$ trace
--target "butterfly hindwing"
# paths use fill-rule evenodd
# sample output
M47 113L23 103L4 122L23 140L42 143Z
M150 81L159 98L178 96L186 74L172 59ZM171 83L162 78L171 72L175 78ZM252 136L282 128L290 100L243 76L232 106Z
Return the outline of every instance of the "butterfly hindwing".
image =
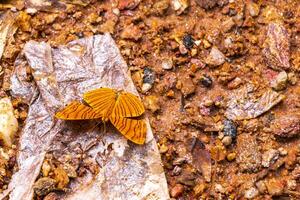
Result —
M112 112L116 102L117 94L115 90L108 88L100 88L85 93L83 96L84 101L88 103L94 110L95 112L100 113L104 116L106 116L108 117Z
M92 108L85 105L77 101L73 101L75 102L72 102L68 105L62 110L56 113L55 117L60 119L69 120L77 120L90 119L94 119L101 118L102 116L101 114L94 112Z
M115 107L113 111L114 115L122 117L137 117L142 115L145 111L144 107L142 103L138 97L130 93L125 92L121 92L117 99Z
M141 119L134 119L111 115L110 120L117 130L128 139L133 142L137 144L142 144L145 142L146 132L146 125L145 120Z

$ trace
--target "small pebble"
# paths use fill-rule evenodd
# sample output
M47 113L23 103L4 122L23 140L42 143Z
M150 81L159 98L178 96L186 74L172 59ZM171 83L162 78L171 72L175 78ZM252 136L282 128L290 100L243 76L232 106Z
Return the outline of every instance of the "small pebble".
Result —
M17 12L17 8L16 7L12 7L9 9L13 12Z
M215 192L219 193L223 193L221 194L225 193L225 191L224 187L220 184L215 184Z
M203 45L205 49L207 49L211 47L211 45L207 40L203 40Z
M259 15L260 9L258 5L255 3L251 2L248 4L248 8L249 14L253 17L255 17Z
M222 23L222 28L221 26L222 31L227 32L229 32L235 25L235 21L231 18L229 18L229 19L225 21Z
M224 46L227 48L231 48L233 44L233 41L231 37L227 37L224 41Z
M210 52L208 56L207 56L205 60L206 64L211 65L209 66L215 67L221 65L225 62L225 58L226 58L224 54L215 46L213 47L212 47Z
M270 84L273 89L277 91L280 91L285 89L287 85L287 83L288 77L286 72L284 71L280 72L274 79L275 80L272 80Z
M259 195L259 191L254 187L251 187L251 188L245 191L244 197L247 199L252 199Z
M256 182L256 184L255 184L258 190L261 194L264 194L267 190L267 188L265 184L265 181L261 180L261 181Z
M237 77L233 80L227 85L228 89L235 89L239 87L243 82L241 78Z
M153 113L158 112L156 111L160 110L160 102L158 97L153 95L148 95L150 96L146 96L144 99L144 104L146 108L147 109L151 111Z
M142 92L145 93L149 91L152 87L152 85L148 83L144 83L142 86Z
M147 68L144 68L143 83L148 83L152 85L154 83L155 77L153 70L150 68L146 67Z
M208 88L211 87L213 82L211 77L207 75L203 75L200 79L200 82L203 86Z
M153 70L147 67L145 68L144 69L143 73L143 77L142 92L144 93L148 92L152 87L154 83L155 77Z
M189 1L185 0L171 0L171 4L173 9L175 10L177 15L179 15L183 13L189 6Z
M194 47L191 51L191 56L196 56L198 52L196 48L195 50Z
M51 167L50 164L46 161L44 161L42 167L42 172L44 177L47 177L48 176L50 171L51 171Z
M224 137L224 133L223 132L219 132L218 135L218 139L222 140Z
M230 120L226 120L228 119L224 120L223 124L224 126L224 135L231 136L233 140L235 137L236 139L237 133L237 129L235 123Z
M201 44L201 40L198 40L194 41L195 45L198 46Z
M202 104L206 107L209 107L215 104L214 103L212 100L209 99L207 100Z
M182 44L179 45L179 50L182 55L184 55L188 53L188 49Z
M175 96L175 92L173 90L169 90L166 95L166 96L170 98L174 98Z
M51 192L55 190L57 182L57 181L51 178L45 177L41 177L43 178L39 178L35 183L34 182L33 189L38 196L42 196L46 195Z
M121 15L120 14L120 10L118 8L114 8L113 10L112 8L112 12L117 16Z
M291 85L295 85L296 84L298 79L295 73L294 72L290 72L289 74L288 72L288 81Z
M226 136L222 139L222 142L225 146L229 146L232 142L232 137L230 136Z
M297 189L297 181L293 179L289 180L287 180L287 189L292 191Z
M193 187L195 184L195 178L196 178L194 174L184 173L182 176L178 177L177 181L181 184L185 185L189 187Z
M288 154L287 150L281 147L278 149L280 155L283 156L287 155Z
M33 8L28 8L24 11L27 11L25 12L31 15L35 15L33 14L37 13L37 9Z
M174 176L177 176L181 174L182 170L182 168L178 166L175 166L172 172L173 177Z
M168 151L168 147L167 146L163 144L164 145L161 145L159 149L160 153L164 154L165 153Z
M56 30L62 30L62 26L58 23L56 23L52 25L53 29Z
M193 190L195 194L195 196L199 196L199 195L203 194L203 193L207 187L204 183L199 183L201 184L197 184L193 189Z
M5 151L4 149L0 147L0 156L6 160L9 160L10 157L9 156Z
M6 97L1 99L0 100L0 140L1 138L4 145L10 147L12 144L14 136L18 129L18 122L14 114L14 109L10 99Z
M181 196L184 191L184 186L180 184L177 184L171 189L170 193L171 197L177 198L177 197Z
M178 158L173 161L173 165L181 165L186 162L186 158L182 157L184 158Z
M227 160L229 161L233 161L236 157L236 153L232 152L234 153L229 153L227 156Z
M162 64L161 65L163 69L168 70L172 69L173 67L173 63L172 59L169 59L167 58L162 60Z
M194 44L194 40L191 35L187 34L185 36L184 34L183 40L183 44L187 49L191 49L192 48Z
M267 167L268 167L276 161L279 157L279 151L274 149L271 149L267 151L262 155L262 166Z
M44 200L59 200L60 198L58 194L54 192L49 193L47 196L46 196L42 199Z

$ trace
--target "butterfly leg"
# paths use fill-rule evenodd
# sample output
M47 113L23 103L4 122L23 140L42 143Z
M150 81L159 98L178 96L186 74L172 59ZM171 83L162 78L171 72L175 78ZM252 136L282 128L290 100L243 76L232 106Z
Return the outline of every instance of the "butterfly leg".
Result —
M106 129L107 131L106 126L106 122L105 121L101 122L103 123L103 128L101 130L102 133L106 133Z

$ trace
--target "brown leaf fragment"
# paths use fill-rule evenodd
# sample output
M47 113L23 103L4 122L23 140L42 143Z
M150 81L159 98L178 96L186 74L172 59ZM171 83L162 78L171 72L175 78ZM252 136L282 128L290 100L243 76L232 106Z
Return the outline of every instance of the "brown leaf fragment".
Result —
M210 153L206 148L205 146L199 139L195 138L194 140L193 138L193 145L192 152L193 162L197 169L201 171L205 181L210 182L211 180L211 157Z
M191 78L187 76L183 76L185 77L181 77L180 80L182 84L181 91L184 96L185 97L186 97L195 93L196 87Z
M268 26L267 33L267 37L265 41L264 46L263 53L265 57L265 59L269 67L274 69L277 70L285 70L290 68L290 62L289 64L290 54L290 48L289 35L287 31L284 26L279 23L270 23Z
M270 127L272 131L276 136L290 138L288 137L293 137L300 134L300 115L296 113L290 113L286 114L285 112L285 114L281 116L275 117L275 119L271 125L271 127Z
M235 120L239 120L250 119L255 118L266 112L285 98L285 96L278 93L274 91L269 89L262 93L262 95L258 97L255 96L256 92L253 85L249 84L239 89L234 92L229 96L229 100L225 114L228 119Z

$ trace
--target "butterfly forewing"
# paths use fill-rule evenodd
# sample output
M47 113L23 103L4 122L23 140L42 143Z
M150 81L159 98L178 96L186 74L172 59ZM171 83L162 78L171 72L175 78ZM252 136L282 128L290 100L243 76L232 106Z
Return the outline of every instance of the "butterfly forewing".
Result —
M146 132L146 125L145 120L141 119L132 119L118 116L112 115L110 118L111 123L114 125L117 130L121 133L128 139L133 142L137 144L142 144L145 142Z
M138 97L132 94L124 92L120 92L122 93L119 95L113 112L115 116L126 117L137 117L142 115L145 111L144 107L142 103Z
M115 105L117 94L115 90L108 88L102 88L94 90L93 90L86 93L83 96L84 101L88 103L94 110L96 112L101 114L106 117L109 117L111 114Z
M117 92L116 90L108 88L102 88L94 90L87 92L83 96L84 101L90 106L86 106L78 102L73 102L61 111L57 112L55 116L60 119L70 120L91 119L100 118L105 121L109 119L116 129L124 135L128 139L137 144L142 144L145 142L146 132L146 124L144 119L133 119L133 117L140 117L145 111L144 107L142 103L138 97L130 93L124 92Z
M60 119L69 120L76 120L91 119L95 119L100 118L103 116L99 113L94 112L92 108L84 105L85 104L83 104L79 102L75 101L71 103L62 110L56 113L55 117Z

